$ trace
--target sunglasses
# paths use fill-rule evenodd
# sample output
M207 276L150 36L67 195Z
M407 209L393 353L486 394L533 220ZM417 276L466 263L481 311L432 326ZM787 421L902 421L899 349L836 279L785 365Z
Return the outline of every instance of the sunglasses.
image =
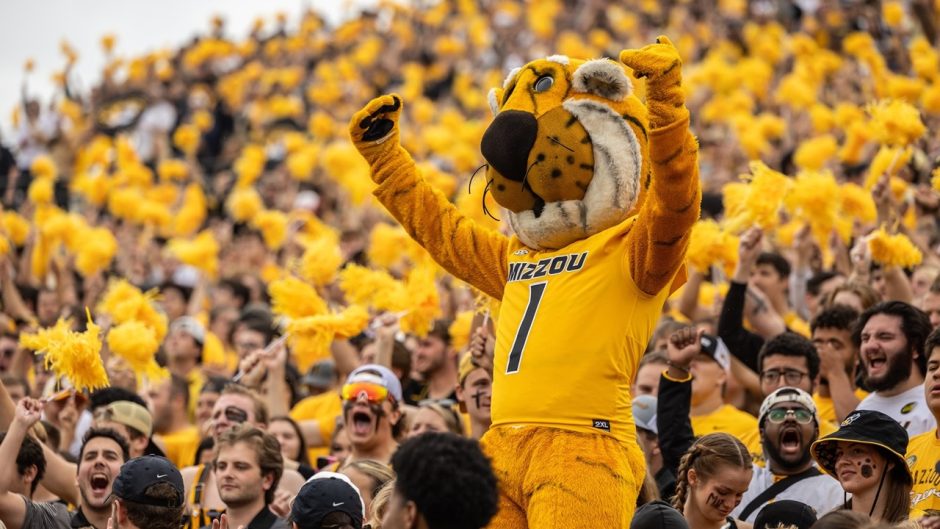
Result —
M356 382L347 384L342 387L341 393L342 399L346 401L357 400L364 394L368 402L376 404L383 402L388 398L388 389L383 386L367 382Z
M796 422L800 424L809 424L814 418L812 413L805 409L800 408L798 409L774 409L769 411L766 416L769 421L773 423L782 423L792 414Z

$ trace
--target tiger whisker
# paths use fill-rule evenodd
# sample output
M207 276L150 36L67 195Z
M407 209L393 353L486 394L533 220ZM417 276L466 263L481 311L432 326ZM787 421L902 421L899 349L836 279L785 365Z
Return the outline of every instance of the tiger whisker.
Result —
M472 185L475 177L480 170L489 167L489 165L485 163L476 169L471 175L468 185L468 193L472 193Z
M526 185L527 185L527 177L532 168L538 163L538 159L530 165L525 174L521 184L522 185L522 189L524 190Z
M552 136L548 136L547 138L554 143L566 149L570 152L574 152L574 150L560 142L557 138Z
M486 204L486 195L492 185L494 181L491 178L487 183L484 189L482 200L482 206L484 213L495 221L500 222L500 219L497 218L490 213L488 208Z

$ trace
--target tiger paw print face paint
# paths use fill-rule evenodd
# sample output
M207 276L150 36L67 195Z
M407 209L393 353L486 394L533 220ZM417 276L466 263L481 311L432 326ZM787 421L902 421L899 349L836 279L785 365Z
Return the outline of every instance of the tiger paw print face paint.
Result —
M884 457L879 453L877 448L869 444L845 442L840 441L835 455L836 459L835 468L837 478L847 492L853 493L867 488L873 485L876 486L882 469L885 464Z

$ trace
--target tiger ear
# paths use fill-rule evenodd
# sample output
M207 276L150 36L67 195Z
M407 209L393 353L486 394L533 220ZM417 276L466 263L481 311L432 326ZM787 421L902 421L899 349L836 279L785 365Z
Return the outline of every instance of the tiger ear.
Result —
M500 102L502 98L504 91L502 88L492 88L488 94L488 102L491 110L494 116L499 112Z
M587 61L579 67L574 73L572 81L572 86L577 92L594 94L606 99L620 102L632 92L632 83L621 66L608 59L595 59Z

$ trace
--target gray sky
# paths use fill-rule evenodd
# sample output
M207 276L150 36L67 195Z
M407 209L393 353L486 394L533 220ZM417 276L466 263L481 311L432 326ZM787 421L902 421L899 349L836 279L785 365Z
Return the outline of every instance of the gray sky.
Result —
M10 112L19 103L20 89L24 78L23 65L30 58L34 59L37 68L28 77L29 93L47 96L53 91L52 74L62 68L65 62L58 46L64 37L80 54L73 78L79 88L86 88L99 79L104 60L99 42L102 35L112 33L117 36L116 54L125 57L136 56L151 50L177 46L197 32L205 32L213 15L220 14L227 20L227 32L230 37L244 38L256 16L263 16L272 24L277 11L287 12L291 23L296 24L300 13L308 6L313 6L331 21L337 21L353 13L354 5L371 4L375 2L359 0L45 0L1 0L0 5L0 127L6 133L10 132Z

